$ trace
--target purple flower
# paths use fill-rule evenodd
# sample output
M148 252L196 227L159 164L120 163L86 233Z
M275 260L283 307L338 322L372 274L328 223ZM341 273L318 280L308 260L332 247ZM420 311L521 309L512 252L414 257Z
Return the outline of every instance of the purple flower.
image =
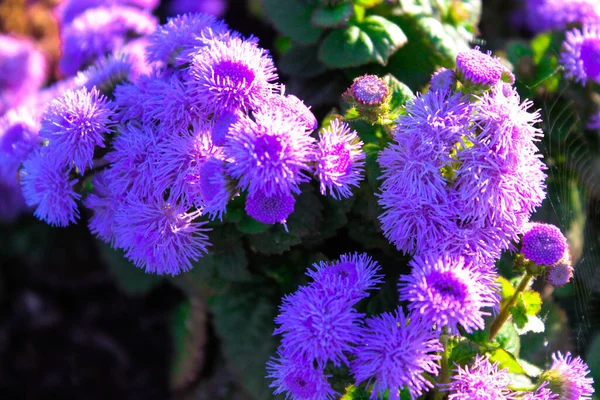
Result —
M90 8L79 15L68 25L64 29L61 35L62 41L62 55L58 65L64 75L73 75L82 67L122 47L128 38L138 36L148 35L155 30L157 23L156 18L145 12L135 8L123 6L115 6L111 7L102 7Z
M459 52L456 58L456 71L458 79L476 85L492 86L502 80L504 80L510 83L514 83L514 77L510 71L496 58L491 56L491 52L485 54L480 51L478 46L470 50Z
M36 207L35 216L53 226L63 227L75 222L80 217L76 202L81 196L75 192L73 187L79 180L70 178L68 169L64 167L52 157L42 151L38 151L31 154L29 158L24 162L21 172L21 182L23 194L27 205Z
M29 40L19 39L6 35L0 35L0 116L5 113L8 109L23 104L28 97L32 96L38 91L45 81L47 65L46 59L42 53Z
M299 193L299 184L310 180L305 172L309 169L308 163L314 159L314 140L304 126L297 121L280 114L254 121L248 117L243 117L229 128L229 137L224 148L225 154L229 162L227 170L230 176L238 180L238 186L244 190L248 190L250 195L261 192L268 197L277 193L284 194Z
M214 143L219 146L223 146L225 144L228 131L230 127L240 119L240 114L237 112L233 112L224 110L215 121L211 131L211 136Z
M220 149L211 143L209 132L209 126L197 122L193 127L193 132L189 133L187 127L167 137L156 146L156 159L153 170L153 176L156 189L160 193L169 189L171 199L181 198L184 203L189 205L201 203L200 192L200 183L201 179L200 170L201 165L208 159L214 156L219 156Z
M375 75L366 75L355 78L350 88L350 91L359 103L372 106L381 104L389 94L389 88L386 83L382 79Z
M285 87L281 86L280 93L275 93L269 97L259 109L255 110L255 114L259 116L260 119L271 118L278 115L285 115L287 118L294 119L305 127L309 131L314 131L318 126L318 122L315 116L303 102L294 95L284 95Z
M191 55L194 51L211 43L212 39L223 38L228 34L227 25L223 22L217 20L214 16L206 14L183 14L168 20L166 24L160 26L149 38L150 44L147 51L149 61L165 62L171 64L181 64L191 61Z
M429 328L429 321L424 321L415 315L409 319L405 315L400 307L395 313L384 313L378 316L367 319L364 326L361 330L354 353L355 358L351 361L351 370L358 384L367 381L372 387L371 399L380 398L389 389L389 400L396 400L400 398L399 391L406 387L413 398L420 396L424 391L428 391L433 385L423 374L437 375L440 368L437 362L441 357L435 353L444 351L435 334Z
M418 97L407 106L408 115L399 118L394 133L394 141L380 153L378 161L382 169L382 182L379 202L385 211L379 216L385 236L400 250L411 254L424 248L431 250L439 247L448 241L447 237L457 230L454 220L457 210L448 187L449 182L443 175L442 167L454 161L450 156L453 147L465 137L473 136L468 122L471 114L471 106L463 100L459 94L451 95L447 92L438 92L430 91L426 95Z
M76 17L88 9L108 5L127 4L149 10L156 7L160 0L66 0L61 2L56 11L59 21L63 24L68 24Z
M219 112L223 110L233 111L238 109L245 110L258 108L268 99L274 87L273 81L277 78L276 70L272 60L264 49L260 48L254 40L243 40L237 36L226 40L212 40L209 46L199 50L192 60L190 71L192 79L189 83L192 93L197 104L209 112Z
M200 13L209 14L218 17L222 17L225 13L227 8L228 0L173 0L169 5L169 14L174 15L189 13Z
M282 353L284 357L297 359L301 358L310 362L315 361L322 369L329 359L334 365L339 366L342 362L348 364L347 354L349 354L354 350L352 344L357 340L360 321L364 315L359 313L352 307L353 303L344 292L328 293L317 287L302 287L294 294L284 297L283 303L280 307L280 313L274 321L280 326L274 330L274 334L282 334L281 345L283 349Z
M39 130L39 123L29 110L23 107L16 109L11 109L0 118L0 176L7 181L14 181L16 186L17 171L20 165L24 160L41 142L38 134Z
M380 270L379 264L365 253L348 253L340 256L339 260L331 262L322 262L313 264L314 269L308 270L306 274L313 279L312 285L319 286L322 290L336 292L341 290L347 292L357 300L368 296L367 291L375 289L375 287L383 282L382 275L377 274Z
M321 194L329 193L334 199L346 198L352 196L351 186L358 187L364 173L364 165L366 156L362 149L363 144L355 131L347 124L336 119L331 122L330 126L322 131L319 138L317 157L316 174L320 181Z
M557 399L558 395L553 393L548 386L548 382L543 382L534 392L530 392L526 393L521 397L520 396L520 400L548 400Z
M95 87L101 92L105 94L111 93L117 85L131 79L132 67L132 63L127 55L116 55L112 54L107 57L99 60L94 64L85 70L78 73L75 80L78 86L84 86L90 91Z
M435 91L450 91L455 83L455 75L454 71L446 68L442 68L437 71L432 75L430 83L430 90Z
M120 133L114 139L112 144L113 150L105 155L104 159L112 164L107 171L107 179L114 193L124 193L131 192L140 197L152 195L156 192L154 176L157 135L152 128L130 123L119 127Z
M115 193L111 188L110 182L107 177L107 171L103 170L95 174L92 180L92 184L93 192L88 195L83 202L86 207L94 212L89 219L88 225L91 232L107 243L114 244L115 240L115 236L113 228L116 210L117 211L124 199L126 193Z
M437 330L446 327L450 333L459 333L458 326L462 326L467 333L486 328L483 316L490 316L489 312L483 309L494 307L500 300L498 295L494 276L485 276L485 270L492 270L489 266L483 268L462 257L432 254L422 256L415 256L409 265L413 268L411 274L401 276L399 285L400 301L409 301L408 308L414 315L418 315Z
M522 238L522 243L521 252L525 257L539 265L552 265L558 262L568 250L568 245L566 239L558 227L549 224L537 223L531 223Z
M589 129L598 130L600 133L600 111L597 112L597 113L591 116L587 127Z
M483 399L496 400L515 399L514 394L507 388L511 381L507 373L507 369L498 371L498 363L491 364L487 357L478 355L470 368L468 365L463 367L457 366L451 378L451 382L443 388L450 393L448 397L449 400L460 400Z
M18 217L20 213L26 209L26 206L21 189L15 178L9 180L5 180L6 178L0 175L0 222L6 223L11 222Z
M559 287L563 286L569 282L573 276L573 268L571 260L571 256L569 250L567 249L559 261L547 268L546 273L546 281L550 284L555 287Z
M540 380L547 381L552 392L558 395L560 400L582 400L591 399L594 392L593 383L593 379L586 377L590 372L588 367L580 357L572 358L571 354L567 352L564 356L559 352L552 354L553 363L550 369L545 372L541 375Z
M595 0L526 0L525 4L526 18L529 28L535 32L547 30L562 30L575 23L592 24L600 22L600 4Z
M285 225L288 216L294 211L295 199L292 195L283 193L276 193L269 196L260 191L259 191L247 197L245 206L245 210L248 215L260 222L267 224L271 224L280 223Z
M600 28L595 25L584 25L582 30L576 29L566 32L566 39L563 45L563 50L560 57L560 62L565 69L565 76L573 78L575 81L585 85L588 79L593 80L600 84Z
M292 359L285 356L285 350L280 350L279 358L270 360L267 364L268 379L274 379L269 387L275 388L274 393L276 395L286 392L286 399L305 400L332 400L337 393L332 389L322 368L315 368L312 362L300 359Z
M59 162L68 165L72 162L82 176L87 166L91 168L95 146L104 148L104 136L110 132L112 111L107 104L107 99L94 88L89 92L85 87L76 91L67 90L62 97L52 101L44 113L41 124L40 135L49 140L48 152Z
M159 197L150 197L142 200L134 195L129 195L116 211L113 227L117 246L123 248L127 257L138 267L143 269L148 273L175 275L192 269L192 261L197 261L203 254L207 253L208 238L205 233L208 229L201 227L207 223L194 221L202 215L198 209L187 213L187 208L175 203L168 202Z
M223 215L226 211L227 204L234 194L234 189L232 184L226 175L226 162L214 156L209 158L199 166L199 188L200 196L203 207L203 213L214 219L215 217L221 220Z

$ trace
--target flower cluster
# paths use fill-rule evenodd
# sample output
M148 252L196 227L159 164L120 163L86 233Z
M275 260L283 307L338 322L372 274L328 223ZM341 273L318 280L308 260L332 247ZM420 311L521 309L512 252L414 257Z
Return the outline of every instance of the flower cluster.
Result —
M282 334L282 339L277 358L270 361L267 367L276 394L285 392L287 396L296 399L331 399L335 393L328 382L324 370L328 362L338 367L343 364L349 367L358 385L363 382L372 383L372 397L377 398L389 390L389 399L399 399L399 391L406 388L414 399L434 386L425 378L424 373L437 375L439 369L437 352L442 349L434 331L430 329L430 322L413 314L409 319L399 307L394 313L386 313L366 319L353 307L381 282L381 276L377 274L379 266L366 255L346 254L336 262L315 264L313 269L306 273L314 280L309 285L301 287L294 293L285 297L276 321L278 327L274 334Z
M407 106L407 115L400 117L393 132L394 142L379 155L379 163L383 171L382 190L379 201L385 211L380 217L385 235L400 251L416 254L433 251L443 254L456 254L484 261L496 259L504 249L513 248L512 244L522 232L532 213L544 198L544 167L535 145L542 132L534 126L539 120L539 114L528 111L532 104L529 100L522 102L515 88L501 80L505 69L491 56L472 50L467 54L458 56L459 68L455 78L448 77L469 89L465 91L451 89L455 84L435 85L438 90L432 90L417 98ZM488 62L475 62L477 58Z
M246 214L265 224L284 223L293 211L300 185L316 176L321 182L321 192L337 199L350 196L362 178L365 157L359 137L345 122L334 121L316 138L317 120L306 105L277 82L277 72L270 56L254 37L245 38L211 15L189 14L176 17L159 27L148 13L156 2L131 1L63 3L59 13L63 23L63 73L73 76L81 66L91 65L40 97L41 106L34 112L10 111L2 120L2 149L1 158L3 199L2 212L18 204L35 207L35 215L53 225L65 226L80 219L79 200L90 210L89 227L99 238L122 250L135 265L151 273L174 275L192 268L192 263L208 251L207 218L223 220L232 197L244 196ZM19 176L24 200L18 190L17 175Z
M535 32L539 32L549 30L559 30L564 29L573 24L582 23L600 23L600 4L595 0L525 0L525 19L529 28Z

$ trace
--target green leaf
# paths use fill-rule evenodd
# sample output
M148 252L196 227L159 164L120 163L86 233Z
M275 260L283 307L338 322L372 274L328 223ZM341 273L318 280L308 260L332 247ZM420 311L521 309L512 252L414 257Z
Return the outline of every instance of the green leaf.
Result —
M333 28L345 25L351 18L354 12L354 7L352 3L342 3L332 7L320 6L313 11L311 19L313 26L325 28Z
M525 311L524 307L520 306L517 305L509 308L510 312L512 316L512 320L517 329L518 328L523 329L527 323L528 321L528 316Z
M438 20L432 17L422 17L417 19L417 24L420 30L432 47L445 61L444 66L449 67L454 67L456 56L459 52L459 48L453 36L447 32L446 27Z
M552 44L552 33L543 33L536 36L531 42L531 48L533 51L533 60L536 65L540 63L545 56L549 49Z
M176 309L172 316L169 326L173 340L173 352L171 368L171 387L176 390L184 388L195 379L197 375L203 367L204 359L204 349L207 341L206 310L206 304L201 300L197 298L188 298Z
M515 289L507 279L499 275L498 280L501 285L501 296L503 301L508 299L512 297L515 291Z
M370 8L382 3L385 0L353 0L354 4L365 8Z
M516 327L516 331L517 331L519 335L522 335L529 332L540 333L544 332L545 328L544 322L538 317L534 315L527 315L527 321L522 328Z
M588 365L591 372L590 376L594 379L594 386L597 393L600 389L600 334L596 334L596 335L591 341L588 347L585 359Z
M116 250L112 248L104 242L98 241L98 247L100 252L100 256L108 267L117 284L121 290L128 294L135 295L141 295L146 293L161 283L164 278L158 275L145 273L142 269L136 267L125 257L124 253L121 249Z
M541 297L539 293L533 290L527 290L521 294L525 306L525 310L528 315L537 315L541 308L542 304Z
M347 388L345 393L340 400L368 400L370 399L370 395L366 392L362 386L357 387L353 385L352 385Z
M406 36L396 24L380 16L369 16L359 23L354 23L346 28L332 31L322 43L319 49L319 59L331 68L345 68L358 66L372 62L376 62L385 66L390 56L407 42Z
M265 379L265 366L270 357L276 354L279 338L271 335L275 327L274 319L277 314L276 302L279 301L280 294L275 292L264 280L257 280L253 282L232 284L227 291L218 294L209 300L209 307L213 315L213 320L216 333L220 339L223 353L230 371L235 375L236 379L253 398L260 399L272 399L272 390L268 387L269 381Z
M516 357L512 354L501 348L500 348L491 353L490 360L492 363L499 362L499 368L497 369L502 369L506 368L510 372L517 374L525 374L525 370L523 368L519 363Z
M262 223L247 215L241 219L237 225L238 230L243 233L252 235L261 233L266 231L274 225L266 224Z
M311 78L322 74L328 69L322 62L318 60L318 46L314 45L307 46L299 45L295 45L279 58L278 68L285 74L297 78Z
M390 89L391 94L390 107L392 113L397 113L399 109L405 107L406 103L410 101L415 98L415 95L411 89L406 85L398 80L391 74L387 74L382 78L387 85Z
M519 364L521 365L525 372L528 376L534 378L539 376L542 374L543 370L535 365L530 363L527 361L522 359L518 359Z
M458 364L459 365L465 365L471 362L476 356L481 351L478 345L469 340L463 340L456 345L453 349L449 357L449 361L450 365Z
M309 44L317 42L323 30L312 26L311 21L311 17L314 7L303 0L286 0L284 7L280 0L262 0L262 7L266 16L274 25L277 30L294 41L303 44Z
M518 355L520 351L520 338L513 324L505 323L501 329L496 337L496 341L500 346L503 349L513 354Z

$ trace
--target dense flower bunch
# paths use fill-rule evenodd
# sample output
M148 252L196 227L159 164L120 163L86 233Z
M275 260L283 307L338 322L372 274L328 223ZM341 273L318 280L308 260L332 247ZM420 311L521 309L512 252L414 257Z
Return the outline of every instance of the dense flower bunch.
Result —
M456 74L468 94L450 89L434 90L416 98L407 108L407 115L400 118L393 132L394 142L379 155L379 162L384 172L380 202L385 211L380 218L385 235L400 250L414 254L435 251L466 256L485 261L496 259L502 250L512 248L512 243L522 231L531 214L544 198L544 167L535 145L542 132L534 126L539 120L539 114L527 111L533 104L529 101L521 102L516 90L501 78L511 78L492 56L481 53L475 58L470 50L466 55L459 54L460 63Z
M527 25L532 31L537 32L548 30L559 30L564 29L573 24L580 23L600 23L600 4L595 0L525 0L525 12L524 19L527 21Z
M17 155L5 163L14 183L21 162L20 180L26 203L35 209L35 215L53 225L64 226L79 220L79 199L93 212L89 222L90 231L115 247L123 249L133 263L148 272L174 275L192 268L192 263L208 251L207 219L223 219L230 198L245 196L247 214L265 224L284 223L293 210L300 185L315 175L321 182L321 192L337 199L349 196L362 178L365 156L358 135L344 122L334 120L317 138L313 133L318 126L315 116L297 97L285 93L284 88L276 82L277 73L270 55L259 46L256 38L244 38L213 17L205 14L182 15L157 28L151 35L143 37L147 74L136 67L136 60L122 50L129 22L142 25L146 22L132 14L145 12L152 4L134 10L129 3L101 7L92 3L85 11L69 6L63 9L63 18L72 19L68 27L80 27L80 21L98 19L114 25L115 33L106 26L108 42L96 42L97 50L81 43L70 45L62 57L72 57L65 65L84 65L111 51L115 52L67 81L53 92L55 97L44 106L42 115L30 121L16 112L8 113L3 125L8 149ZM99 36L82 28L72 39L78 41ZM136 34L147 34L156 29L136 30ZM105 13L120 13L119 18L111 17Z

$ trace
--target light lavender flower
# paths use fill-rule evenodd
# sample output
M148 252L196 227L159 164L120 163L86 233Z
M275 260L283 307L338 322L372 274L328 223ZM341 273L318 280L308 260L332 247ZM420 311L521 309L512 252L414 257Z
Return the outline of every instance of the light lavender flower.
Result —
M600 84L600 27L596 25L584 25L582 29L574 29L566 32L566 39L563 45L563 50L560 57L560 62L565 69L565 76L572 78L577 82L585 85L588 80L593 80Z

